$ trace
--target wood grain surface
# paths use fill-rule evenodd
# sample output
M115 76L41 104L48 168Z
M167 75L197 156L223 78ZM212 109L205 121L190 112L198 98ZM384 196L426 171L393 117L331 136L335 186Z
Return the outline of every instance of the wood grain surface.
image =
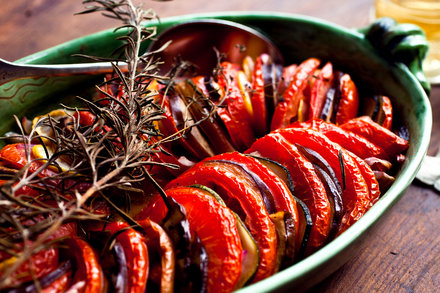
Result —
M331 276L312 290L314 292L440 292L440 194L417 182L413 182L401 199L383 219L379 225L369 233L366 239L358 248L358 254ZM0 58L15 60L38 51L81 36L116 26L118 22L94 15L73 15L84 8L80 0L2 0L0 12ZM144 1L145 7L154 9L160 17L164 17L192 13L235 10L274 11L307 15L323 19L347 27L359 28L369 24L374 0L251 0L229 1L173 0L175 1ZM431 98L434 116L432 139L429 153L434 154L440 146L440 87L433 87Z

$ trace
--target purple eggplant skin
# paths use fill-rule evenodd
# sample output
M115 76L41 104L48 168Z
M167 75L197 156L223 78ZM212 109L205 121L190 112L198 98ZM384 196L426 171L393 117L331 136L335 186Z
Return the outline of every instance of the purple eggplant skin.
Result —
M296 200L300 218L300 224L299 231L303 234L302 239L301 246L300 246L298 254L297 254L295 262L297 262L301 260L306 257L306 251L312 228L313 224L312 216L311 215L310 211L307 206L303 201L298 198L294 196L295 200Z
M328 162L317 152L311 149L305 147L299 144L295 144L298 149L313 165L316 173L324 185L327 195L329 201L332 208L333 216L331 230L330 234L328 239L330 240L335 237L341 223L342 217L344 213L344 207L342 199L342 189L338 179L335 172Z
M331 86L326 95L322 111L321 110L320 118L325 121L334 123L336 120L336 115L339 105L341 97L340 83L340 79L345 75L339 71L335 71L335 77Z
M198 161L204 158L213 156L214 154L208 143L198 127L194 125L195 121L188 109L182 97L173 90L167 95L169 101L171 113L174 120L178 129L180 130L186 127L189 127L187 131L183 133L183 138L187 140L189 144L183 144L181 147L189 154L186 156L192 160L194 159ZM193 146L189 149L188 145Z
M294 193L294 186L292 178L290 173L288 169L283 165L273 160L259 156L250 154L246 154L246 155L258 160L261 163L267 167L281 179L287 186L291 192L292 196Z
M314 164L315 164L325 171L332 179L335 183L337 190L342 193L342 188L340 183L336 176L336 174L332 167L330 165L321 154L309 148L307 148L297 143L295 145L308 160Z
M282 64L275 64L268 54L263 54L266 55L262 59L263 63L262 67L262 71L264 86L264 91L266 106L268 117L267 117L269 125L276 106L280 98L277 91L278 87L278 84L282 74L283 68Z
M126 259L124 251L122 245L118 242L117 241L114 245L112 250L114 259L117 265L117 273L113 275L112 276L113 286L114 292L119 293L126 293L128 287L127 285L129 276L128 275L128 268Z
M208 269L208 256L206 251L202 245L200 240L196 235L191 235L189 224L184 207L175 201L172 197L164 196L163 199L168 209L167 216L158 224L163 228L170 238L173 244L175 252L175 285L174 283L175 292L206 292Z
M297 262L304 258L306 255L305 253L308 242L310 235L313 223L310 211L305 203L294 195L295 194L295 190L293 182L292 177L288 169L283 165L273 160L267 158L252 154L247 155L260 161L264 165L270 169L279 177L285 182L288 187L290 191L292 196L297 204L297 208L299 212L300 220L300 227L298 227L298 233L302 233L302 242L296 257L295 262Z
M59 265L59 267L40 279L38 282L38 288L36 282L33 281L27 282L18 287L1 289L3 293L21 293L25 292L27 293L40 292L40 289L44 289L48 287L55 281L61 277L69 271L74 269L73 261L69 260L66 260Z
M295 225L293 217L290 212L283 212L283 219L285 227L285 235L286 239L285 252L280 265L280 271L291 266L296 262L296 256L295 249L296 251L295 243L296 233L298 233L297 228Z
M210 111L209 107L211 107L207 101L210 100L203 93L204 89L198 89L192 81L182 81L176 87L180 89L181 95L186 95L181 99L183 99L189 112L195 120L200 123L197 126L204 135L214 153L217 154L236 151L224 125L220 118L214 114L211 118L210 116Z
M244 173L250 177L254 182L258 188L261 195L267 211L270 215L277 212L274 198L269 188L263 180L256 174L250 170L249 169L246 165L238 162L227 160L210 160L210 162L216 162L225 164L229 164L237 166L242 169Z
M335 237L339 229L340 224L343 216L344 210L342 200L342 194L328 173L318 166L314 165L316 173L324 185L333 213L332 225L328 239L331 240Z

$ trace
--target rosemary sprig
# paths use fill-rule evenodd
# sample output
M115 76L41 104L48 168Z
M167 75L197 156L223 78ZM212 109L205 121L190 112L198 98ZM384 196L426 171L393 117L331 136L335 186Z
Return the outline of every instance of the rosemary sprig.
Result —
M102 217L94 208L94 203L103 195L102 202L112 200L114 188L142 192L139 182L151 177L148 173L148 165L161 164L151 161L151 154L160 151L161 138L151 140L153 136L160 136L154 122L162 118L163 108L155 103L156 91L151 83L153 78L163 78L156 75L158 62L151 53L141 53L141 44L155 36L156 32L155 28L146 27L145 23L156 17L153 11L135 7L131 0L85 0L86 10L81 13L101 12L106 16L121 20L123 25L115 30L127 30L127 35L119 38L123 43L119 51L123 53L114 59L115 76L97 88L103 97L95 102L80 98L86 106L82 109L70 108L66 107L65 114L60 117L42 116L33 126L29 134L18 122L21 132L19 136L25 160L23 168L2 167L13 171L5 172L5 181L0 188L0 250L14 257L13 265L6 267L1 265L2 280L0 280L0 289L12 285L14 272L27 261L32 274L31 256L46 248L52 236L63 224L78 220L95 220ZM86 112L91 113L94 119L89 125L82 123L80 116ZM34 156L35 145L42 145L45 155L42 159ZM128 65L128 73L122 72L117 65L119 61L126 61ZM101 88L109 88L115 83L122 87L119 94ZM31 191L36 191L39 195L33 196Z
M166 77L157 74L161 60L155 59L155 52L141 52L142 43L152 39L156 34L156 28L147 26L148 21L158 17L153 11L134 6L131 0L85 0L86 9L79 14L100 12L105 16L121 20L123 24L114 31L126 30L126 34L118 39L123 43L112 58L84 56L95 60L110 61L114 64L114 75L97 87L100 98L94 101L78 97L84 104L83 109L64 106L63 110L36 119L29 130L16 118L21 133L14 138L24 154L23 166L17 166L0 161L0 240L0 256L5 253L15 260L10 267L0 264L0 290L13 284L15 271L27 262L31 275L36 279L31 257L54 243L53 235L63 224L88 220L107 220L109 213L108 209L133 224L128 209L126 197L143 194L146 183L151 181L152 189L158 189L161 196L166 197L165 193L149 171L151 167L158 165L170 168L178 168L174 165L153 161L152 156L158 152L166 152L160 145L180 138L192 127L196 127L216 114L216 109L223 106L223 100L214 103L190 84L190 94L184 98L188 108L199 102L202 114L194 121L185 121L185 127L167 137L158 132L157 122L164 117L164 109L158 98L158 91L155 82L165 85L162 95L167 95L174 85L174 79L188 65L182 60ZM129 71L123 72L118 66L119 61L127 63Z

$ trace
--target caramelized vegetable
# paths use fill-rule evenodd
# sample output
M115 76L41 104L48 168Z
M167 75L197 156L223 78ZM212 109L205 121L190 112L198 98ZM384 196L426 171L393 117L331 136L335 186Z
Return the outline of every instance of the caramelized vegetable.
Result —
M275 227L271 220L260 195L255 191L250 178L242 175L239 167L231 165L218 165L217 163L208 161L202 161L170 183L167 188L197 184L204 185L216 191L224 201L229 208L239 215L251 233L258 245L260 256L260 262L258 270L253 281L261 280L274 273L275 268L275 264L272 260L276 258L277 241Z
M287 167L291 174L296 174L292 177L295 188L295 195L303 201L309 209L313 220L313 225L308 244L309 253L315 250L325 242L330 232L331 214L331 208L327 196L324 185L316 174L312 165L298 150L294 145L287 142L282 136L272 133L256 141L247 152L252 153L258 153L260 156L267 157L275 161L279 162Z
M314 71L316 70L320 63L319 59L312 58L303 62L297 67L288 87L284 92L281 100L276 107L271 124L271 130L273 130L285 127L298 119L298 109L301 101L306 99L304 91L308 85L308 81Z
M358 134L364 137L370 141L376 144L383 149L388 153L390 158L395 158L399 154L403 152L408 148L409 144L405 139L401 138L386 128L376 123L366 116L362 116L351 120L341 125L341 128Z
M199 237L208 255L208 277L207 292L229 292L234 289L241 272L242 248L237 229L235 217L228 209L217 202L214 198L197 188L191 187L179 187L181 188L168 189L167 194L185 207L190 227ZM154 221L159 221L166 215L166 207L164 203L161 199L155 200L141 212L142 216L147 216Z
M350 156L347 151L336 144L320 133L310 129L303 129L287 128L277 131L277 132L290 142L295 142L312 149L323 156L334 170L339 181L344 186L343 191L343 200L345 213L339 226L338 233L342 232L367 211L370 205L368 187L361 173L359 168L355 162ZM342 165L340 160L342 157Z
M211 76L198 76L166 85L148 77L144 88L155 91L153 107L160 109L161 118L153 119L151 129L141 129L140 143L157 148L140 156L152 165L136 165L137 170L147 171L157 189L152 191L149 184L132 175L122 188L128 198L132 191L144 189L146 196L138 200L140 213L131 218L136 213L125 214L116 203L108 201L104 204L94 197L80 208L107 216L106 221L77 221L86 233L78 233L75 221L64 224L47 242L47 246L33 255L18 268L5 292L28 291L57 292L67 291L90 292L231 292L251 283L265 279L307 257L344 232L365 214L394 181L394 173L404 158L410 142L392 131L393 115L391 100L385 96L363 97L349 75L315 58L283 67L275 62L265 53L255 59L245 58L242 66L222 61ZM0 150L0 188L7 190L17 185L9 178L18 177L24 167L31 174L38 172L39 183L25 185L15 192L13 199L35 201L46 207L52 207L56 197L75 200L74 195L88 189L92 184L88 177L60 179L57 175L69 172L69 156L65 153L43 168L55 146L54 129L42 124L35 130L46 138L34 139L28 149L22 141L16 140ZM114 130L91 110L82 109L74 111L55 110L49 114L61 130L71 134L77 126L103 136L114 135ZM109 104L109 94L122 109L126 106L125 85L117 82L102 88L97 103L103 105ZM0 251L0 276L17 260L13 252ZM122 140L116 137L109 145L110 152L124 152ZM25 226L44 217L39 216L16 220ZM366 101L365 117L357 117L360 100ZM129 119L128 114L121 110L120 124ZM118 189L108 188L101 193L118 193ZM397 133L406 133L404 126ZM118 210L117 219L111 210Z

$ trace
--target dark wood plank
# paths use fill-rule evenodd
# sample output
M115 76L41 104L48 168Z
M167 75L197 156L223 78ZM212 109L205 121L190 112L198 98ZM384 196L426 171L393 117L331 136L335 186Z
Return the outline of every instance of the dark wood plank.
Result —
M440 236L439 232L440 214L440 196L430 188L415 182L409 188L402 198L382 220L359 247L359 253L332 275L312 290L319 292L434 292L440 289ZM73 14L82 10L81 0L14 0L3 1L0 13L0 57L9 60L14 60L71 39L112 27L120 23L94 15L73 16ZM368 24L373 0L274 0L208 1L194 0L188 1L176 0L170 2L144 1L144 6L152 8L162 17L191 13L238 10L266 10L307 15L320 18L347 27L359 28ZM429 153L434 154L440 145L440 87L434 87L431 96L434 115L434 125Z

